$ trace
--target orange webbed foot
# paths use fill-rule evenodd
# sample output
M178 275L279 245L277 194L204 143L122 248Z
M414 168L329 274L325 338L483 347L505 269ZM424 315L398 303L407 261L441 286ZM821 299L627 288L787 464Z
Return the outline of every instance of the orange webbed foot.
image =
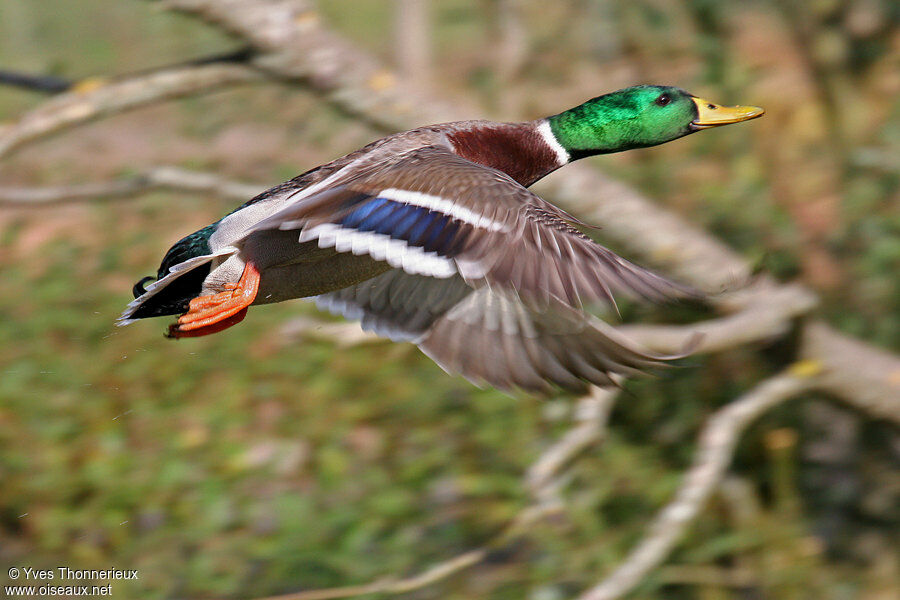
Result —
M215 333L238 323L245 317L248 308L253 302L259 290L260 275L253 263L248 262L239 281L235 284L225 284L226 291L215 294L197 297L190 301L188 312L181 316L176 323L170 326L168 336L176 338L187 337L196 337Z

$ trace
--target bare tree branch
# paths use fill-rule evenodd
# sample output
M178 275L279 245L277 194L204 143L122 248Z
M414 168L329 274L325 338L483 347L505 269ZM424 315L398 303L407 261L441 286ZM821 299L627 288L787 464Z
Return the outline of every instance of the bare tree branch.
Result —
M153 188L143 176L119 179L106 182L75 185L40 187L18 187L0 186L0 205L6 206L35 208L75 202L122 199L135 197L142 192L151 190Z
M590 393L577 402L575 418L577 425L565 433L556 443L546 450L542 454L531 466L526 473L525 481L529 489L538 502L556 500L554 480L562 469L582 452L601 441L606 431L607 422L619 390L614 388L606 389L592 387Z
M759 341L781 337L789 331L795 318L810 312L818 303L817 298L805 288L799 285L771 286L764 283L718 299L719 303L737 311L722 317L699 322L695 324L683 326L649 325L629 325L618 327L623 333L647 348L656 352L670 354L679 352L692 337L699 333L704 335L696 352L708 353L720 351Z
M518 0L488 0L488 23L493 41L491 66L497 71L497 77L501 84L509 84L522 68L528 56L528 39L522 13L523 3Z
M428 87L432 80L432 42L429 0L394 0L394 26L393 30L395 62L403 79L416 82L417 87Z
M27 90L51 94L56 94L67 91L74 87L82 86L91 87L93 79L89 79L79 82L52 75L38 74L0 69L0 85L15 87ZM247 63L255 52L252 48L246 48L201 57L159 67L152 68L117 77L123 79L141 75L187 67L217 63Z
M252 197L264 190L266 186L241 183L223 178L215 174L187 170L175 167L162 166L148 169L138 175L109 181L65 186L31 187L20 187L0 186L0 205L36 208L73 202L111 200L133 197L139 194L155 190L185 191L215 194L231 200L242 201Z
M249 67L236 64L214 63L155 72L133 77L112 81L95 80L74 86L71 91L53 97L11 123L0 125L0 157L5 156L19 146L78 124L163 100L206 92L225 86L261 80L265 75Z
M644 576L663 561L697 515L716 486L721 480L732 457L735 445L742 431L756 418L779 403L813 388L815 368L801 364L795 368L765 381L743 396L714 413L700 434L698 450L693 464L684 477L682 484L673 501L660 512L649 528L646 536L613 573L596 586L580 596L578 600L612 600L622 596L634 588Z
M437 564L418 574L404 578L389 577L367 584L305 591L261 598L256 600L330 600L372 594L385 594L392 595L406 593L420 589L445 579L465 569L484 561L491 551L509 544L523 535L538 521L557 509L552 505L542 504L527 507L520 511L504 530L483 547L469 551Z
M484 560L487 555L487 549L478 549L470 551L438 564L424 572L408 578L400 579L389 578L367 584L307 591L267 597L258 600L329 600L373 594L398 594L413 591L435 583Z
M839 333L823 323L813 322L804 328L800 355L807 360L819 362L824 370L818 381L818 389L832 394L867 414L889 420L900 425L900 357Z
M56 94L67 90L72 86L72 82L56 76L50 75L38 75L8 70L0 70L0 84L43 93Z
M745 588L753 585L757 582L752 572L746 569L734 568L729 569L704 565L673 565L660 569L659 579L668 584L676 584L683 585Z
M401 85L395 73L381 64L369 54L360 50L322 26L318 14L311 3L304 0L165 0L166 7L194 15L240 37L262 52L252 64L284 78L299 79L307 83L340 108L386 130L405 129L415 125L476 117L478 108L464 103L441 100L414 86Z

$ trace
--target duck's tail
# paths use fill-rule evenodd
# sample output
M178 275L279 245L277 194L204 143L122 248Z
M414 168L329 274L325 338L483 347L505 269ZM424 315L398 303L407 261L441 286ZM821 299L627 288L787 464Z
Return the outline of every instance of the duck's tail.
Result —
M233 247L216 253L193 257L170 267L167 274L159 279L149 276L143 278L135 284L133 291L135 298L117 320L117 325L126 325L136 320L151 317L181 314L189 309L190 300L201 294L204 280L209 275L213 260L223 255L233 253Z

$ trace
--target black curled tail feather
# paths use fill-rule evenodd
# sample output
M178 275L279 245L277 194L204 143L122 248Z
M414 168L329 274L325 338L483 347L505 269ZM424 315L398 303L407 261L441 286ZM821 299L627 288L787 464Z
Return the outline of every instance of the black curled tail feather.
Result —
M145 294L146 292L145 285L149 282L155 281L158 279L153 276L146 276L138 281L133 287L133 296L135 299Z
M204 280L210 272L210 264L208 263L185 272L173 280L164 287L140 304L130 316L131 319L136 319L160 316L181 314L188 311L190 300L201 294ZM139 284L145 282L148 278L143 278Z

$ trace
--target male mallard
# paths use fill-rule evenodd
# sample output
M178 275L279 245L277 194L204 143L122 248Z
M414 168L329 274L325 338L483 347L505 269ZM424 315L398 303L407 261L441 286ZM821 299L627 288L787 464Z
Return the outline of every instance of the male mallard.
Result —
M764 114L760 107L721 107L674 87L638 86L603 95L557 115L525 123L499 123L480 120L431 125L391 135L261 193L219 221L181 239L166 254L155 277L144 278L134 286L135 299L120 318L120 325L142 318L183 313L168 334L177 338L211 334L242 321L249 306L314 296L319 307L361 321L364 328L395 340L411 341L446 370L502 389L547 390L548 382L569 389L611 384L610 374L633 372L667 358L645 354L607 325L583 311L582 304L603 300L614 306L613 291L653 300L683 297L694 292L624 260L580 232L580 221L525 188L567 163L588 156L656 145L711 127L747 120Z

